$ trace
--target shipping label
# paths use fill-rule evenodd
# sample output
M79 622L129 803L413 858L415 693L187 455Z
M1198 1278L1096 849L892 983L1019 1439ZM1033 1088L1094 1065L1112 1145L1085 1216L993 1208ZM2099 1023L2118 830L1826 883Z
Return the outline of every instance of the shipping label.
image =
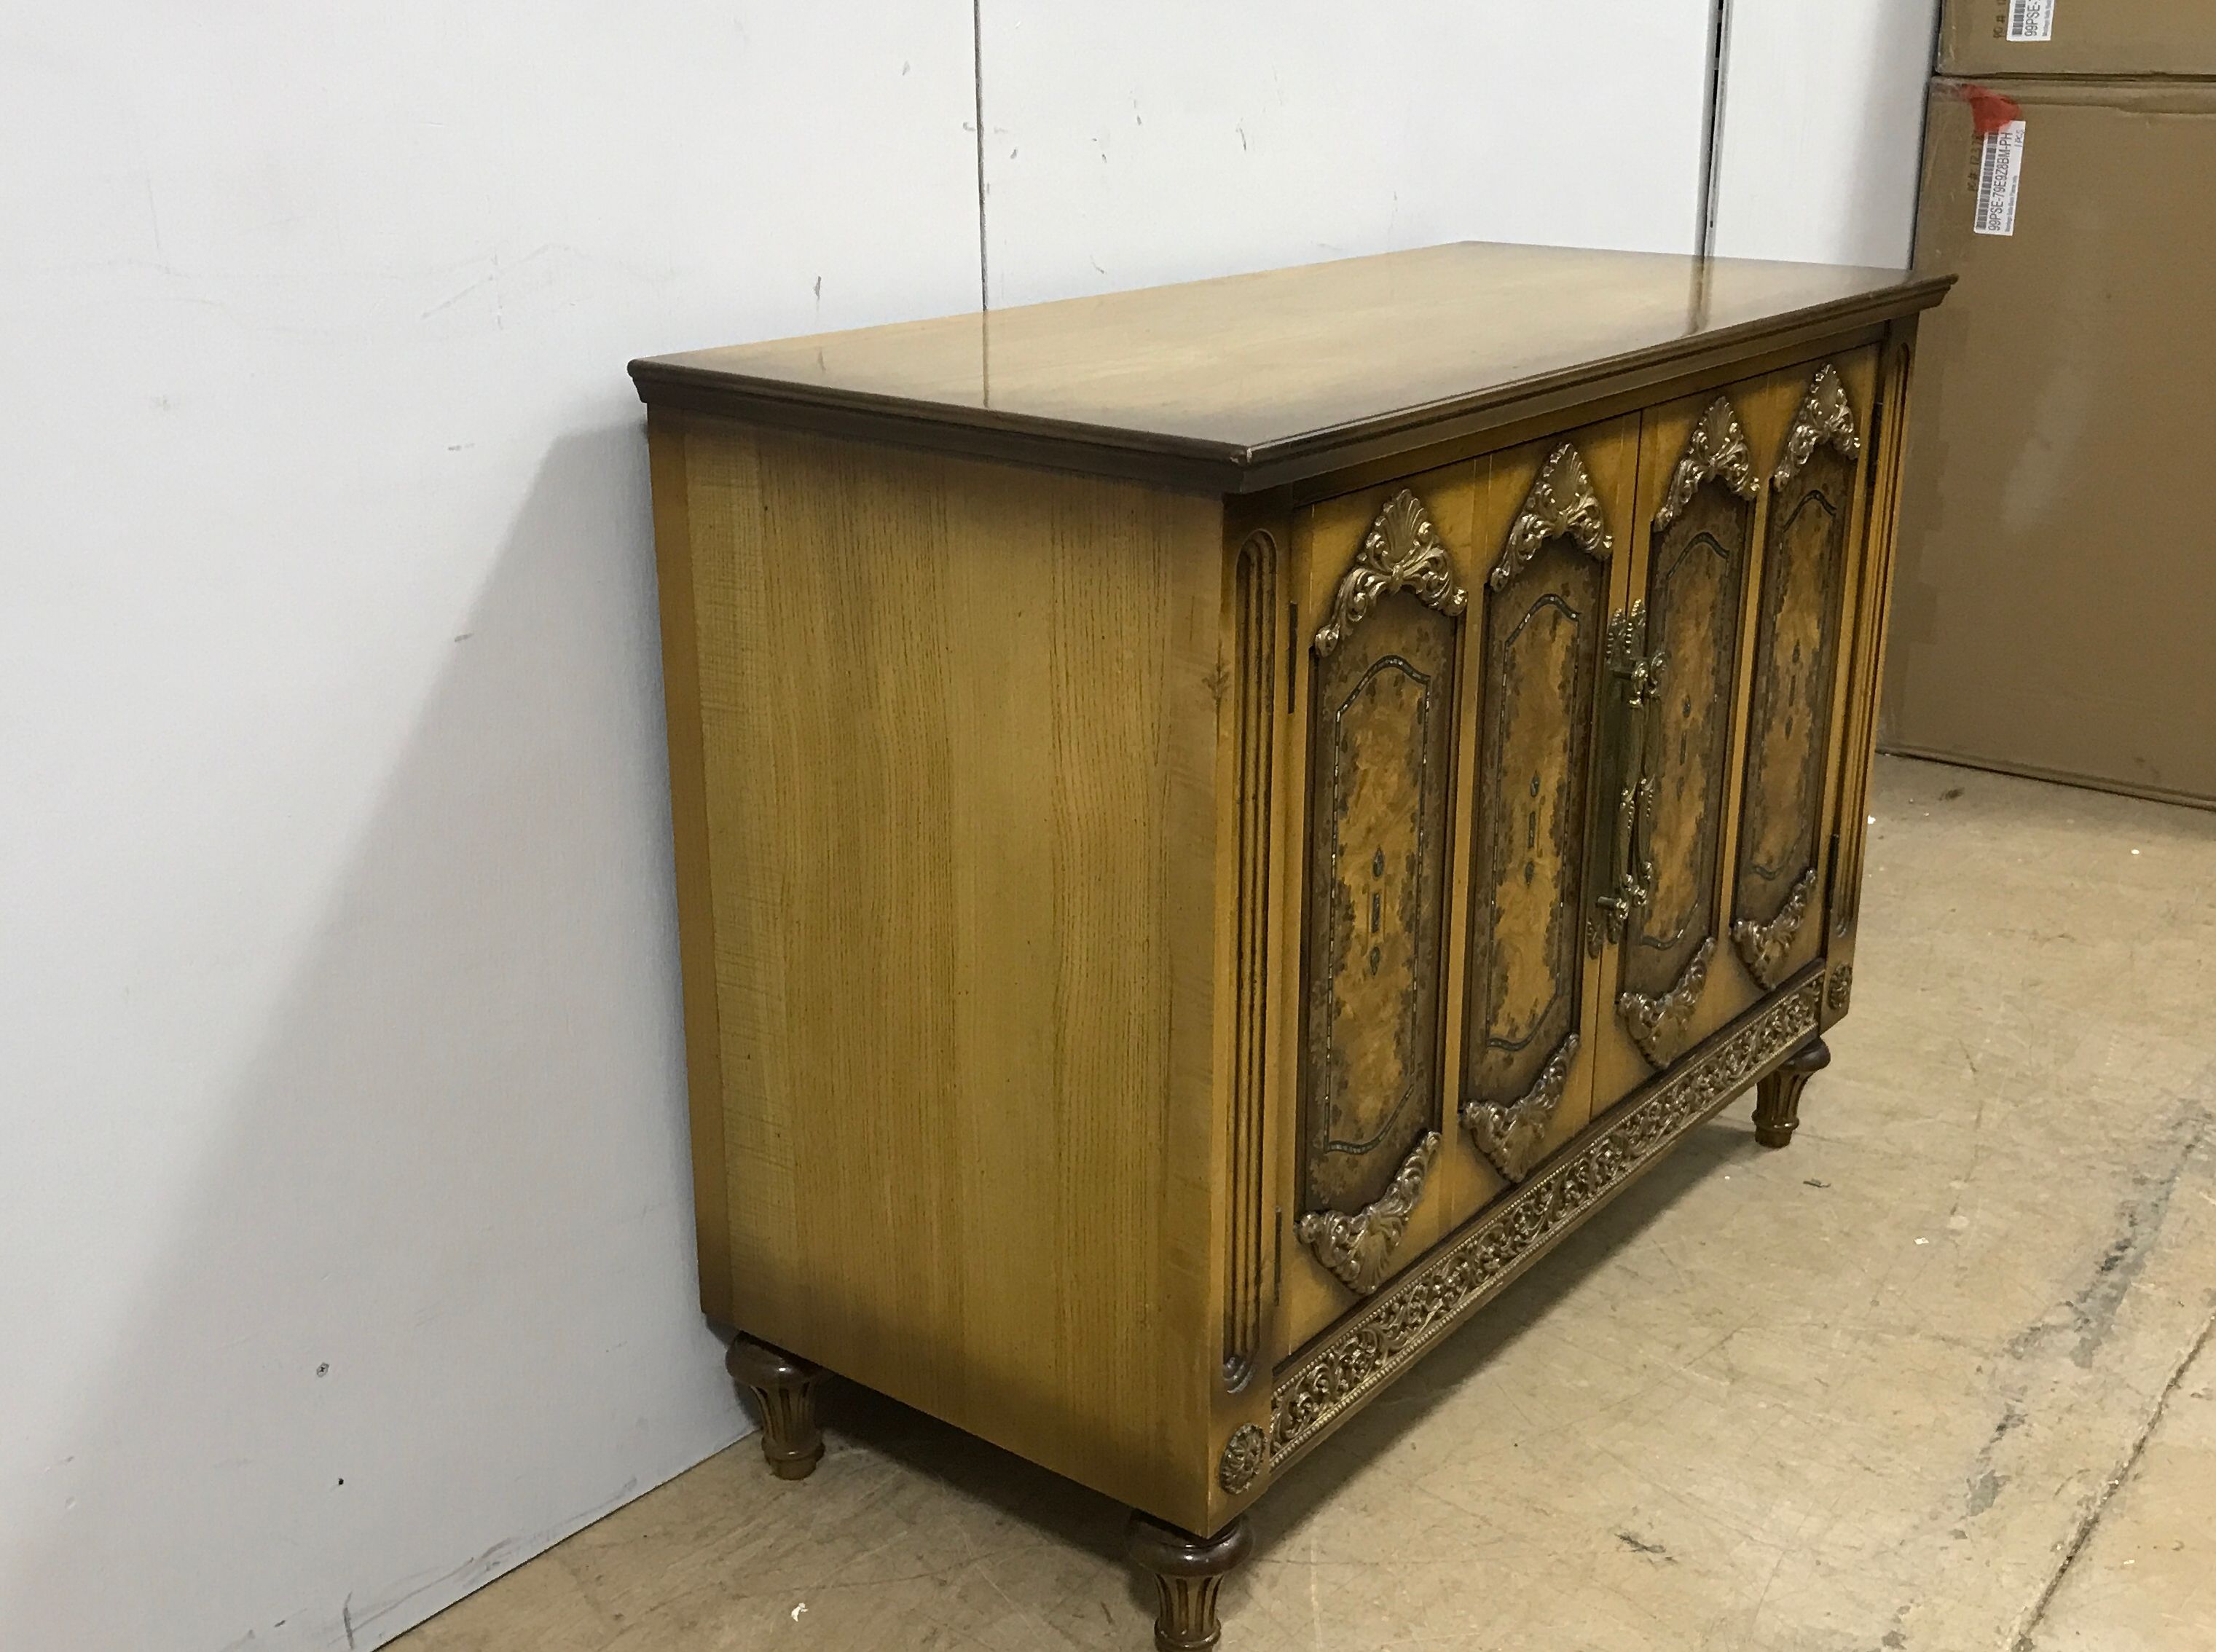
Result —
M1973 220L1973 231L1985 235L2011 236L2014 231L2027 122L2018 119L1983 137Z
M2012 42L2022 41L2041 42L2052 40L2055 0L2007 0L2006 40Z

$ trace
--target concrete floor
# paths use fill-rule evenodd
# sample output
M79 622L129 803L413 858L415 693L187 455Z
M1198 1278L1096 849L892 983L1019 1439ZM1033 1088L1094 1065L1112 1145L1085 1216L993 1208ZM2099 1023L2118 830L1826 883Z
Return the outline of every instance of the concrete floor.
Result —
M1502 1651L2145 1652L2216 1648L2216 815L1901 759L1881 764L1853 1016L1831 1035L1834 1065L1809 1086L1799 1139L1782 1154L1757 1149L1741 1100L1295 1471L1258 1508L1256 1558L1225 1588L1226 1652L1425 1648ZM774 1481L749 1440L516 1569L397 1643L406 1652L753 1652L753 1649L1146 1649L1151 1596L1121 1563L1122 1508L879 1397L838 1385L826 1392L830 1452L810 1481Z

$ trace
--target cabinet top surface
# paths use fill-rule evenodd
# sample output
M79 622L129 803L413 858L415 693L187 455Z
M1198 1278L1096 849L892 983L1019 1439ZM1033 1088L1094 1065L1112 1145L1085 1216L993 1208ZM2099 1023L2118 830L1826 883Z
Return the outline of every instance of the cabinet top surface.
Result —
M1427 439L1454 420L1505 423L1581 384L1659 381L1676 364L1761 349L1812 326L1870 324L1936 304L1948 282L1896 270L1468 243L993 311L652 358L631 364L642 398L649 403L1074 469L1243 492Z

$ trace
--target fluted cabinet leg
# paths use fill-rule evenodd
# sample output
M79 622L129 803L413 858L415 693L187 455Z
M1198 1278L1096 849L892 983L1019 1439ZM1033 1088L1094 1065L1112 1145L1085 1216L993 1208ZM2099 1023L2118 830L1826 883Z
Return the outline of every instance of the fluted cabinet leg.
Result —
M1829 1065L1831 1055L1823 1041L1818 1037L1794 1053L1770 1074L1758 1081L1757 1103L1754 1118L1757 1142L1771 1149L1788 1146L1797 1127L1800 1100L1809 1078Z
M822 1368L767 1344L741 1335L731 1343L725 1363L732 1377L757 1397L762 1416L762 1450L770 1468L779 1477L797 1481L810 1474L823 1454L823 1441L815 1417L815 1387L822 1374Z
M1216 1599L1223 1578L1245 1558L1251 1546L1251 1533L1244 1515L1237 1518L1213 1537L1204 1538L1135 1512L1128 1534L1132 1559L1154 1576L1159 1594L1154 1642L1159 1652L1204 1652L1217 1646L1222 1637Z

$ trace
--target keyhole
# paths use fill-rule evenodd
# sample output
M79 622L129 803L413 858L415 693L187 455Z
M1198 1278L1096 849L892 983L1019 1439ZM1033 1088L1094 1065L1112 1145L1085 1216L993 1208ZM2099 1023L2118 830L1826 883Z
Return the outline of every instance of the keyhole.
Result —
M1527 813L1527 858L1524 871L1524 880L1528 887L1536 880L1536 863L1533 857L1536 853L1536 832L1540 812L1536 806ZM1535 801L1541 795L1542 777L1535 773L1530 783L1530 795Z
M1370 906L1370 930L1373 937L1381 936L1382 910L1382 890L1372 888ZM1375 851L1371 868L1373 879L1382 881L1386 872L1386 861L1382 847ZM1368 970L1374 976L1382 966L1382 944L1373 944L1368 955Z

